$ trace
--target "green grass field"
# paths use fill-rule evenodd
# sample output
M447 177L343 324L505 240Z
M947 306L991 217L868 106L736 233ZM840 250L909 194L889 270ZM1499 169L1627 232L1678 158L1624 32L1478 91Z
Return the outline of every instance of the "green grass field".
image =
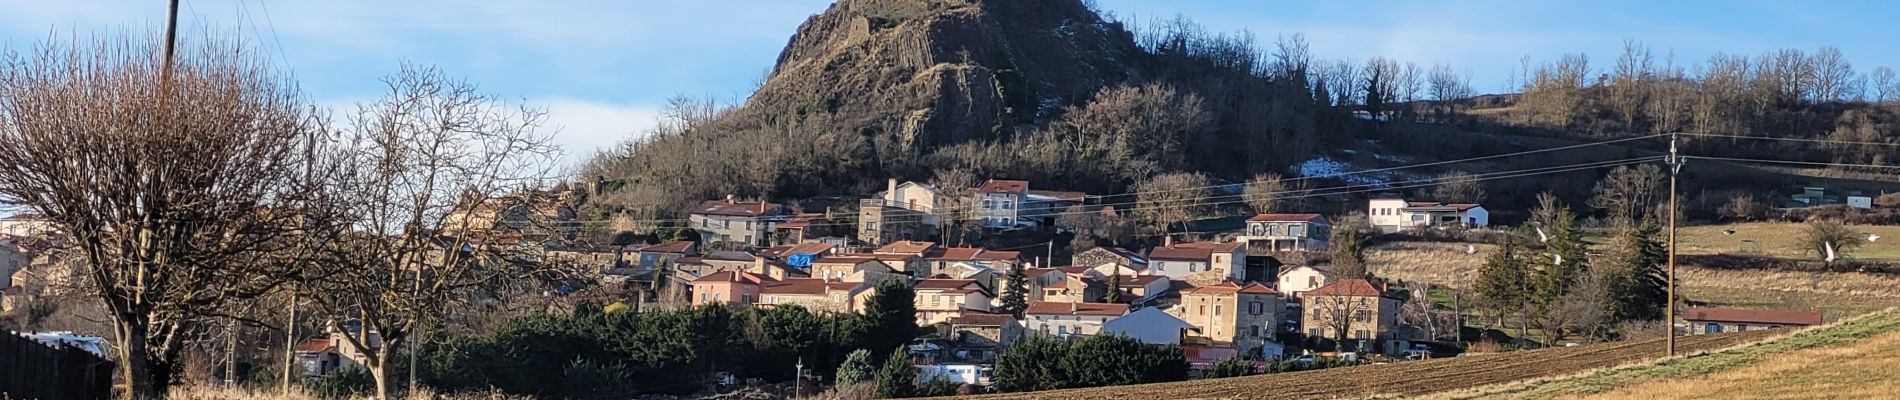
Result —
M1752 223L1688 226L1680 228L1681 254L1699 255L1710 254L1727 254L1810 260L1819 257L1799 244L1805 227L1800 223L1760 222ZM1883 238L1844 253L1848 258L1881 261L1900 261L1900 226L1853 225L1848 228L1859 232L1875 234ZM1724 233L1730 229L1735 230L1734 234Z

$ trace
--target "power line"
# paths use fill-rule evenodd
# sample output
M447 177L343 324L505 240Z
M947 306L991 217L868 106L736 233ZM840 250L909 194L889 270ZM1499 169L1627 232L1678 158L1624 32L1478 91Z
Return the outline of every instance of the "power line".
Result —
M1849 163L1817 162L1786 160L1754 159L1750 158L1714 157L1710 156L1685 156L1685 158L1691 158L1715 160L1742 162L1772 163L1823 166L1852 167L1890 169L1900 168L1900 166L1892 165L1855 164Z
M1867 142L1847 141L1819 139L1777 137L1732 135L1726 134L1711 134L1679 133L1683 135L1691 136L1712 137L1746 139L1782 141L1820 143L1857 145L1886 146L1900 146L1900 143Z

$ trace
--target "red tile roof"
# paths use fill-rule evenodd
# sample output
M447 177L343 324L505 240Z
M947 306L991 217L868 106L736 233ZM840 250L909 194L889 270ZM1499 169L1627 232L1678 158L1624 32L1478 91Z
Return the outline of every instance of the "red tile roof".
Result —
M915 254L922 254L936 246L936 243L923 241L897 241L873 250L876 253Z
M725 200L707 200L698 205L690 214L728 216L754 217L780 214L783 210L781 205L773 203L755 202L733 202L729 203Z
M1684 320L1691 321L1793 325L1807 326L1818 325L1822 322L1822 315L1816 312L1789 310L1758 310L1691 307L1684 310Z
M1055 302L1033 302L1026 308L1025 314L1085 315L1106 316L1119 316L1128 313L1128 306L1124 304L1106 303L1077 303Z
M1208 249L1217 252L1231 252L1246 246L1241 242L1193 242L1189 243L1181 243L1174 246L1178 248L1199 249Z
M719 282L721 281L743 283L758 285L773 282L771 279L753 273L740 271L721 271L692 280L696 283L707 282Z
M1232 282L1222 282L1215 284L1199 286L1183 292L1183 294L1196 295L1223 295L1241 293L1270 295L1277 294L1276 291L1258 283L1250 283L1246 285L1242 285Z
M815 278L793 278L763 286L759 292L763 294L788 294L811 295L824 295L828 287L828 282L823 279Z
M325 338L312 338L298 344L296 350L305 353L315 353L327 351L335 347L334 346L331 339Z
M1019 251L997 251L974 247L939 247L925 253L924 258L934 261L995 261L1012 260L1021 256Z
M1124 276L1121 280L1120 287L1142 287L1157 280L1167 279L1167 276L1155 275L1139 275L1135 276Z
M1324 218L1321 214L1311 213L1300 213L1298 214L1259 214L1246 220L1252 222L1306 222Z
M971 312L967 312L952 318L946 322L955 325L999 326L1015 321L1013 316L1006 314L988 314Z
M1369 281L1365 279L1346 279L1334 282L1303 294L1303 296L1341 296L1372 297L1381 296L1383 293Z
M824 214L801 214L796 216L790 217L783 221L776 224L775 227L786 229L806 228L812 223L824 219Z
M1010 180L990 179L976 189L982 193L1023 193L1028 186L1028 181L1016 180Z

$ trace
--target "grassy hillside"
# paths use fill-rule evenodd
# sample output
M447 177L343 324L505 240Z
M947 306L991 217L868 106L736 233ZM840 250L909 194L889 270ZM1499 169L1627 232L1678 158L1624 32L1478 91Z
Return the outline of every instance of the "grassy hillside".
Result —
M1659 355L1662 348L1661 340L1644 340L1504 353L1484 354L1420 361L1242 377L1166 383L976 396L968 398L987 399L1094 399L1117 398L1158 399L1193 398L1308 399L1323 399L1375 395L1405 398L1443 391L1543 377L1562 376L1646 360ZM1745 332L1680 338L1679 348L1685 351L1710 351L1768 338L1775 334L1770 331Z
M1692 226L1682 227L1679 234L1682 245L1681 254L1695 255L1704 254L1733 254L1807 260L1817 259L1816 255L1800 243L1803 225L1798 223L1772 222ZM1900 261L1900 226L1855 225L1848 227L1859 232L1876 234L1884 238L1845 253L1847 257L1865 260ZM1730 235L1723 231L1732 229L1736 232Z
M1900 314L1890 309L1833 325L1809 329L1786 337L1740 347L1637 366L1600 371L1554 380L1535 380L1435 395L1435 399L1531 399L1588 397L1609 399L1644 398L1877 398L1891 395L1900 375Z

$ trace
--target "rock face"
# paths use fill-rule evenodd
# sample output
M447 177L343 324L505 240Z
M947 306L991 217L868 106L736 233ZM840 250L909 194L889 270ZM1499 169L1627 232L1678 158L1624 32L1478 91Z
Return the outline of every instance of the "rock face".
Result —
M880 136L912 154L929 148L1010 134L1016 124L1034 123L1057 107L1080 102L1102 87L1125 81L1130 70L1123 60L1140 52L1127 32L1103 19L1078 0L841 0L803 23L780 55L772 73L745 106L749 112L802 118L821 117L835 127L854 127L861 134Z

